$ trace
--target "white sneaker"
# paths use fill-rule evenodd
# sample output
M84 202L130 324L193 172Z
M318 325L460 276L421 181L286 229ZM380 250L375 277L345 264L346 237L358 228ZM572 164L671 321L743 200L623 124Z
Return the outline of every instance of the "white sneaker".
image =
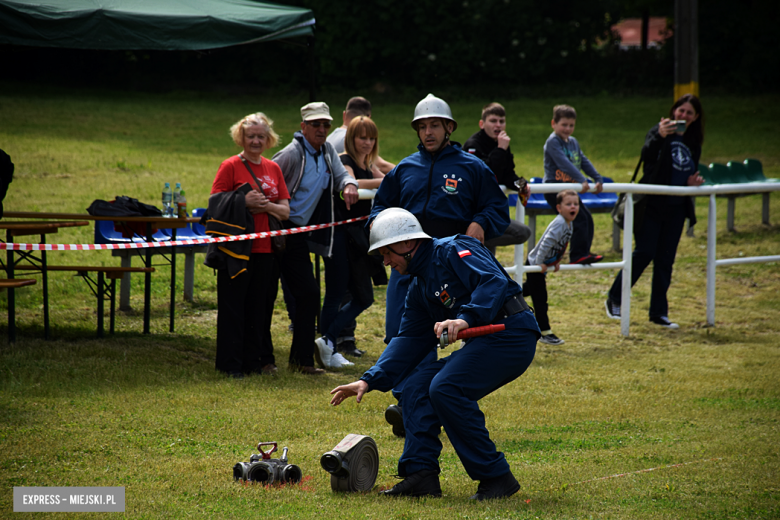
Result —
M621 320L621 312L620 305L617 304L609 298L605 302L606 313L609 319Z
M333 353L332 345L328 345L327 339L323 337L315 339L315 344L314 355L316 360L322 368L328 368L332 366L331 364ZM334 366L340 366L339 364Z
M332 355L330 362L330 368L337 368L347 366L351 366L355 364L348 360L340 353L337 352Z
M555 334L549 333L549 334L541 336L538 341L546 344L553 345L561 345L565 343L565 341L557 337Z
M662 326L669 329L674 330L679 329L679 324L672 322L665 316L660 317L650 318L651 322Z

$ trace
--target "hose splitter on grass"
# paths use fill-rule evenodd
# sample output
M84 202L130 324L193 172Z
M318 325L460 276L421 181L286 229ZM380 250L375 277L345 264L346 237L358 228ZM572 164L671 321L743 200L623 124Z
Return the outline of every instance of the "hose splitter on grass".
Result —
M331 474L331 487L333 491L352 492L363 492L371 490L375 484L378 472L378 450L375 442L371 437L355 434L349 434L332 450L322 455L320 462L323 469Z
M236 481L241 480L270 485L276 482L285 483L296 483L302 480L302 470L296 465L288 464L288 448L284 447L282 455L279 459L272 459L271 454L277 450L277 442L259 442L257 447L261 454L252 454L249 462L239 462L233 468L233 476ZM271 450L263 451L263 446L271 446Z

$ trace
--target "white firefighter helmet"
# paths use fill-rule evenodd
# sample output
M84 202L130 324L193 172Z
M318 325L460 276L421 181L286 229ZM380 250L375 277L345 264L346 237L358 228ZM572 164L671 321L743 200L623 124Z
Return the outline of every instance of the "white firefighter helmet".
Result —
M423 231L422 227L416 217L410 212L401 208L389 208L382 211L374 220L371 228L369 253L377 253L379 248L388 246L403 241L415 239L430 239L431 237Z
M453 125L453 133L457 128L457 123L454 119L449 105L442 99L437 97L432 94L428 94L425 98L418 103L414 112L414 117L411 123L413 129L417 130L416 122L421 119L437 117L452 121Z

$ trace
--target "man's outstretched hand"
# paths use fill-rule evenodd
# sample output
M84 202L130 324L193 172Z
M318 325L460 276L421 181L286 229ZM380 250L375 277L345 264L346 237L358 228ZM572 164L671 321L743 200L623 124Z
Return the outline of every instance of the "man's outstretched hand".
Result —
M359 380L346 385L342 385L335 388L330 392L333 396L330 402L331 405L336 406L342 403L346 399L355 395L357 403L360 403L364 394L368 391L368 385L364 380Z

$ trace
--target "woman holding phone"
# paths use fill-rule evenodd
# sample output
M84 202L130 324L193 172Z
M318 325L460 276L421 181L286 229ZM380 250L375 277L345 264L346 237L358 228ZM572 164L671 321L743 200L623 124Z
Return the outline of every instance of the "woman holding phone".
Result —
M217 291L218 301L216 369L237 379L252 373L272 375L277 372L270 329L279 276L279 266L269 238L255 238L252 243L249 261L245 271L231 277L227 269L217 269ZM229 128L232 139L244 151L222 162L212 185L211 194L240 190L245 193L246 208L252 213L255 233L270 231L268 221L269 213L281 221L289 219L289 196L281 169L276 163L261 156L264 151L278 144L279 136L273 131L273 123L264 113L255 113L245 117Z
M678 329L679 325L669 320L667 292L670 285L676 252L686 217L693 226L696 221L693 198L688 196L647 195L647 204L642 222L635 234L636 247L632 256L632 287L649 264L653 261L653 274L649 318L651 322L670 329ZM643 176L639 183L674 186L700 186L704 181L698 170L704 136L704 114L700 100L694 94L685 94L672 105L668 118L664 118L647 133L641 156L644 163ZM605 303L607 316L614 319L620 319L622 276L622 270L616 276Z

